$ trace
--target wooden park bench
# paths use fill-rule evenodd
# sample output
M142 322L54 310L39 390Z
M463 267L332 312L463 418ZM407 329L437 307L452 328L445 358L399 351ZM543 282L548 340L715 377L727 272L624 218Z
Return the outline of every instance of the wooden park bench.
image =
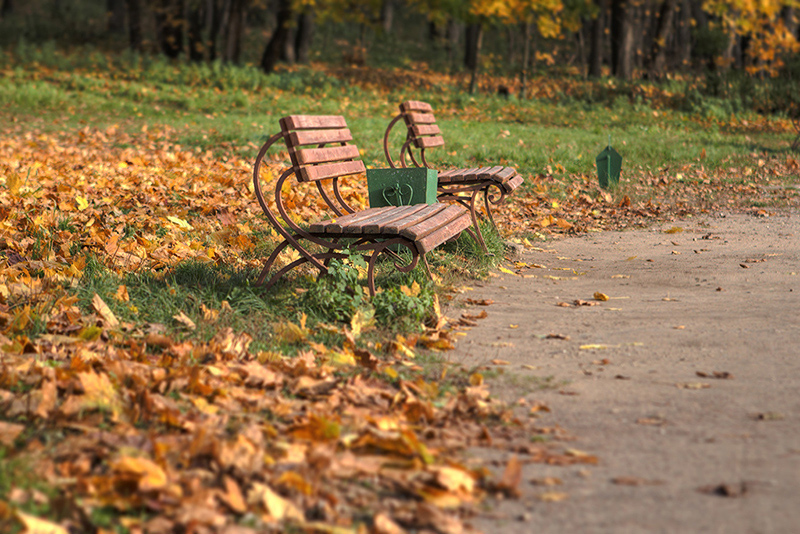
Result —
M269 256L256 283L262 285L280 254L288 247L294 248L301 257L276 271L266 283L269 289L282 275L303 264L310 263L322 274L327 272L328 263L335 258L343 259L351 252L361 253L368 262L367 280L370 294L375 295L374 273L377 258L382 253L392 258L398 271L407 272L417 266L420 256L427 269L426 253L465 230L470 234L471 217L463 206L439 203L404 206L375 207L357 211L344 200L339 184L341 178L356 179L365 173L365 165L359 158L359 149L351 142L352 136L343 116L316 116L294 115L280 119L281 131L269 138L259 151L254 166L253 177L256 197L268 220L284 239ZM331 212L332 218L310 223L306 228L301 227L290 214L282 192L295 180L300 184L313 184ZM284 140L292 164L274 180L274 208L266 201L261 187L260 168L269 148L279 140ZM410 261L396 254L400 246L411 252Z
M492 214L492 205L500 205L507 195L512 192L523 183L523 179L513 167L493 166L445 170L438 174L438 199L442 201L455 201L469 209L473 227L483 251L488 251L478 223L476 201L479 195L483 195L485 211L493 227L498 230ZM426 157L426 149L444 146L444 139L437 124L430 104L418 101L406 101L399 105L400 112L389 124L384 136L384 151L388 164L394 169L397 165L407 167L409 157L413 166L431 168ZM394 161L390 154L389 143L390 132L401 119L405 122L407 133L405 140L400 149L398 161Z

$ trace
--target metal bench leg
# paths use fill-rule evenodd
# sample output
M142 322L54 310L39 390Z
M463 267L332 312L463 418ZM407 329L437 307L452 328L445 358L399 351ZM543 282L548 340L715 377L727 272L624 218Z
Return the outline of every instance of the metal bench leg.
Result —
M478 194L481 190L476 189L471 196L469 209L474 229L475 229L475 235L478 242L485 254L489 253L478 222L475 206L476 199Z

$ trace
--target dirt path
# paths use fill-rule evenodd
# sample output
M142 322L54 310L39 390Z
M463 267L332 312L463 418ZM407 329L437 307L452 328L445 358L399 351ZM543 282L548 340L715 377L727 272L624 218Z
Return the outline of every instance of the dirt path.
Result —
M800 214L768 216L728 215L662 224L649 230L593 234L549 243L541 250L526 251L521 260L544 268L521 269L524 276L503 274L459 298L491 299L487 317L461 339L449 359L467 366L503 370L493 381L492 391L501 391L508 400L540 401L552 410L540 417L541 425L561 425L577 438L566 445L597 456L599 464L564 467L526 464L519 499L497 502L472 524L485 532L589 533L687 532L740 533L800 533ZM596 291L611 298L603 303L592 299ZM547 477L557 478L561 485L540 485ZM573 305L577 299L598 305Z

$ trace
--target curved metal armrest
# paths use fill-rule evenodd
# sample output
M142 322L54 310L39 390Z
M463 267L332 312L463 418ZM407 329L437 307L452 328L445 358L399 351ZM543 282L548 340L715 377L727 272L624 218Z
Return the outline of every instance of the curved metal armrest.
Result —
M385 132L383 142L384 152L387 162L391 168L396 168L396 165L392 158L390 154L389 147L389 136L391 131L395 125L399 120L403 118L403 114L401 113L394 117L388 126ZM400 156L402 160L405 154L401 151Z

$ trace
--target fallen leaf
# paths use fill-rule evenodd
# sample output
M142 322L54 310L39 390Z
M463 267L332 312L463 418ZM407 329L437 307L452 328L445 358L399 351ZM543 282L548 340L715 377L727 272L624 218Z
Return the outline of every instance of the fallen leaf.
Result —
M600 292L595 292L593 296L595 300L600 301L608 301L609 299L608 295L605 294Z
M629 476L623 476L621 477L616 477L611 479L611 483L619 485L630 486L657 485L661 485L664 484L664 481L658 480L653 480L645 479L637 477Z
M185 326L191 330L196 330L196 325L192 319L187 316L183 311L179 311L177 314L173 315L173 319L174 319Z
M741 482L732 484L724 483L716 485L705 486L698 488L699 492L722 497L735 498L741 497L745 495L748 489L746 482Z
M119 321L109 307L97 293L94 293L92 300L92 305L95 310L102 318L106 326L113 329L119 327Z
M679 383L675 385L681 389L706 389L711 387L710 384L704 383Z
M570 496L566 493L562 492L551 491L538 495L538 499L544 502L560 502L566 500Z
M703 371L697 371L696 374L699 377L707 378L724 379L732 379L735 377L731 373L727 372L720 372L716 371L711 373L701 372Z
M570 340L570 337L566 335L560 334L553 333L546 335L547 340L548 339L569 340Z

